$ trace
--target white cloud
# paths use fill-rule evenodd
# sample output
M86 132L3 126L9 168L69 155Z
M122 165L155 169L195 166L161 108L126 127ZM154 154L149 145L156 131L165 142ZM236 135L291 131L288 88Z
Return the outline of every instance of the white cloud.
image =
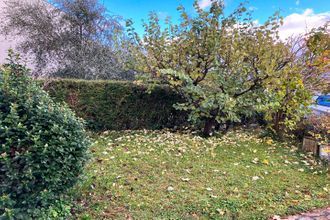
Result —
M198 3L200 7L200 8L204 9L210 6L211 6L212 2L212 0L199 0Z
M250 6L248 9L251 11L255 11L259 9L258 8L254 6Z
M299 14L300 13L294 13L289 15L284 18L283 22L284 22L282 27L280 27L279 33L282 40L284 40L289 37L294 36L301 34L303 34L311 30L311 29L319 27L323 25L328 21L330 20L330 11L322 13L317 14L316 15L312 9L306 9L303 13Z

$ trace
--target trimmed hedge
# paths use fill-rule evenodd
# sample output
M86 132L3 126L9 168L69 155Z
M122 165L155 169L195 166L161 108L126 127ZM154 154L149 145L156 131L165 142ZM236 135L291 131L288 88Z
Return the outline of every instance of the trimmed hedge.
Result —
M59 102L65 101L76 113L80 117L86 121L89 128L95 130L112 130L135 129L154 129L171 128L182 125L186 120L186 113L181 112L174 109L173 105L181 100L180 96L166 87L156 87L151 93L147 93L147 87L144 85L137 85L132 82L124 81L98 81L76 80L68 80L64 79L51 81L45 88L54 99Z

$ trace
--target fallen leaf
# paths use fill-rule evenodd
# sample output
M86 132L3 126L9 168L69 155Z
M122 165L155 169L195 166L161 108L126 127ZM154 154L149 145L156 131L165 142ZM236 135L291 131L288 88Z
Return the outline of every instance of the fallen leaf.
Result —
M174 191L174 188L171 186L170 185L167 189L168 192Z
M224 215L225 214L225 210L224 212L223 210L218 208L217 211L220 215Z
M269 165L269 161L265 159L265 160L262 161L263 164L268 165Z
M182 178L180 179L184 182L189 182L191 180L188 178Z

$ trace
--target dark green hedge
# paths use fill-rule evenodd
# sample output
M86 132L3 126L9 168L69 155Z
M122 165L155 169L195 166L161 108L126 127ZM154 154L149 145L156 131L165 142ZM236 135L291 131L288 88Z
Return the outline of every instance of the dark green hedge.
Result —
M175 110L172 105L181 100L180 96L166 87L156 87L149 95L147 92L147 87L134 84L133 82L117 81L96 81L74 80L54 80L45 86L46 91L57 101L65 101L76 113L80 117L85 119L89 128L95 130L111 130L134 129L154 129L169 128L181 125L186 121L186 114Z

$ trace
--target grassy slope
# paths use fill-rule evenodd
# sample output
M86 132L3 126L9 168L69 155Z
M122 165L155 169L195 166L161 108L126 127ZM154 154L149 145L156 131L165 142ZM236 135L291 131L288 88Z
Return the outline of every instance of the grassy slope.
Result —
M101 135L96 141L93 147L93 158L87 169L87 178L76 190L79 203L82 207L80 217L84 219L126 219L132 217L136 219L240 219L265 219L275 214L280 215L291 214L315 207L322 207L330 205L330 179L325 170L316 165L314 161L300 155L293 149L268 139L260 139L252 133L240 131L232 132L223 137L214 137L206 139L188 134L171 133L166 131L129 131L125 132L111 132Z

